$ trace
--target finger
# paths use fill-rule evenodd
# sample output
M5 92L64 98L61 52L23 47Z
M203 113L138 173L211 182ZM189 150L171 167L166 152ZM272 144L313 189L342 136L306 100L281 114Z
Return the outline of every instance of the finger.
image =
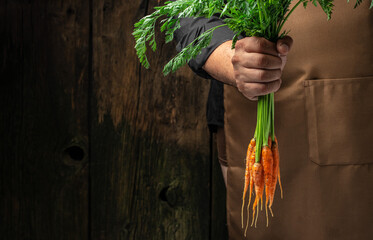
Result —
M248 97L249 100L255 101L259 100L258 99L257 95L256 97Z
M279 56L283 56L288 54L293 44L293 40L290 36L286 36L283 38L278 40L277 43L277 50L279 54Z
M239 55L235 55L232 59L233 64L240 64L244 67L248 68L265 69L280 69L282 65L282 61L280 57L271 55L256 53L247 53L245 54Z
M282 62L281 69L282 70L283 70L287 62L287 57L288 56L284 55L280 57Z
M278 80L268 83L248 83L241 85L243 86L238 86L239 91L246 97L251 100L255 100L259 96L267 95L267 94L278 91L280 87L282 82L280 78Z
M243 83L265 83L274 81L280 78L281 78L281 73L282 75L281 69L270 69L266 70L262 69L247 68L240 66L242 67L235 67L235 75L236 83L242 82Z
M244 50L245 52L254 53L262 53L271 55L275 56L279 56L276 48L276 44L264 38L258 37L247 37L237 41L236 46L236 50Z
M266 95L270 93L278 91L280 87L282 82L281 79L278 79L278 80L268 83L252 83L252 88L255 93L257 93L254 95L259 96Z

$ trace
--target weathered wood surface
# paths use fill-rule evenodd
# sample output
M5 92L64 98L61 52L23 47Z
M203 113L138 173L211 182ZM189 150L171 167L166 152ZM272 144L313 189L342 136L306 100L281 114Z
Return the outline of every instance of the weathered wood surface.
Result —
M133 24L153 8L158 1L138 0L134 1L90 0L36 1L1 1L0 8L0 38L0 70L2 86L0 90L0 144L1 170L0 194L1 236L5 239L183 239L225 239L224 222L225 201L224 188L214 149L209 144L210 139L205 120L205 107L209 82L195 76L187 67L167 77L162 76L162 69L167 60L176 53L173 44L164 45L159 37L158 52L150 55L151 69L147 70L139 66L134 47L134 41L131 35Z
M28 239L88 239L88 122L87 109L88 97L87 93L88 79L88 33L89 13L86 7L89 1L62 0L56 1L0 1L0 74L1 78L0 97L0 157L1 161L0 186L0 227L1 239L21 240Z
M218 160L216 138L215 134L212 134L210 138L210 154L211 158L210 162L211 166L211 201L211 235L211 239L223 240L228 239L227 225L226 206L226 192L223 177L221 172L221 168Z
M92 226L94 239L105 239L100 236L109 236L113 239L185 239L210 239L210 187L209 138L205 120L205 105L209 83L196 77L186 68L167 77L162 76L162 69L167 60L175 53L173 45L159 44L157 54L150 54L151 70L140 67L133 47L135 42L131 36L133 24L154 7L157 1L134 1L128 2L102 1L93 9L94 55L94 78L95 102L93 108L97 106L93 117L92 148L95 149L92 155L92 207L98 210L92 213Z

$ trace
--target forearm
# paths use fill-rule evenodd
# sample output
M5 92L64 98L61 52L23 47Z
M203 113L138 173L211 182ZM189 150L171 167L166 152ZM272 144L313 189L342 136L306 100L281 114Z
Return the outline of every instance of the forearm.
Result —
M234 76L234 69L231 60L234 54L234 49L231 49L232 41L226 41L216 48L211 54L208 58L203 67L206 72L215 79L229 85L236 86L236 82Z
M197 38L201 34L208 29L224 24L224 22L217 16L213 16L209 19L203 18L184 18L180 20L181 28L175 31L175 39L177 43L176 49L179 51L185 47ZM211 74L210 76L203 67L205 65L206 61L215 50L223 43L232 39L234 34L226 25L215 30L209 46L203 49L201 53L195 58L189 61L188 64L193 71L200 76L206 78L211 78Z

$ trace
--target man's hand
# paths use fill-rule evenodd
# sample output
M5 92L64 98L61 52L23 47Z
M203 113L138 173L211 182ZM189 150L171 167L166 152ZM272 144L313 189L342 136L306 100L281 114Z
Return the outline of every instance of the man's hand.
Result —
M263 38L255 37L248 37L237 41L232 59L233 69L235 82L238 89L244 96L251 100L256 100L258 96L265 95L272 92L276 92L280 88L282 71L286 63L287 57L293 42L292 38L287 36L277 41L277 43L273 43Z

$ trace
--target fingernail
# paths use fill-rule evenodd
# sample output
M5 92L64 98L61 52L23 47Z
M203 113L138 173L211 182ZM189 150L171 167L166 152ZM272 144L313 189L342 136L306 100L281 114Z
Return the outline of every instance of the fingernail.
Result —
M289 50L289 46L288 45L283 43L283 44L280 45L284 48L284 49L287 53Z

